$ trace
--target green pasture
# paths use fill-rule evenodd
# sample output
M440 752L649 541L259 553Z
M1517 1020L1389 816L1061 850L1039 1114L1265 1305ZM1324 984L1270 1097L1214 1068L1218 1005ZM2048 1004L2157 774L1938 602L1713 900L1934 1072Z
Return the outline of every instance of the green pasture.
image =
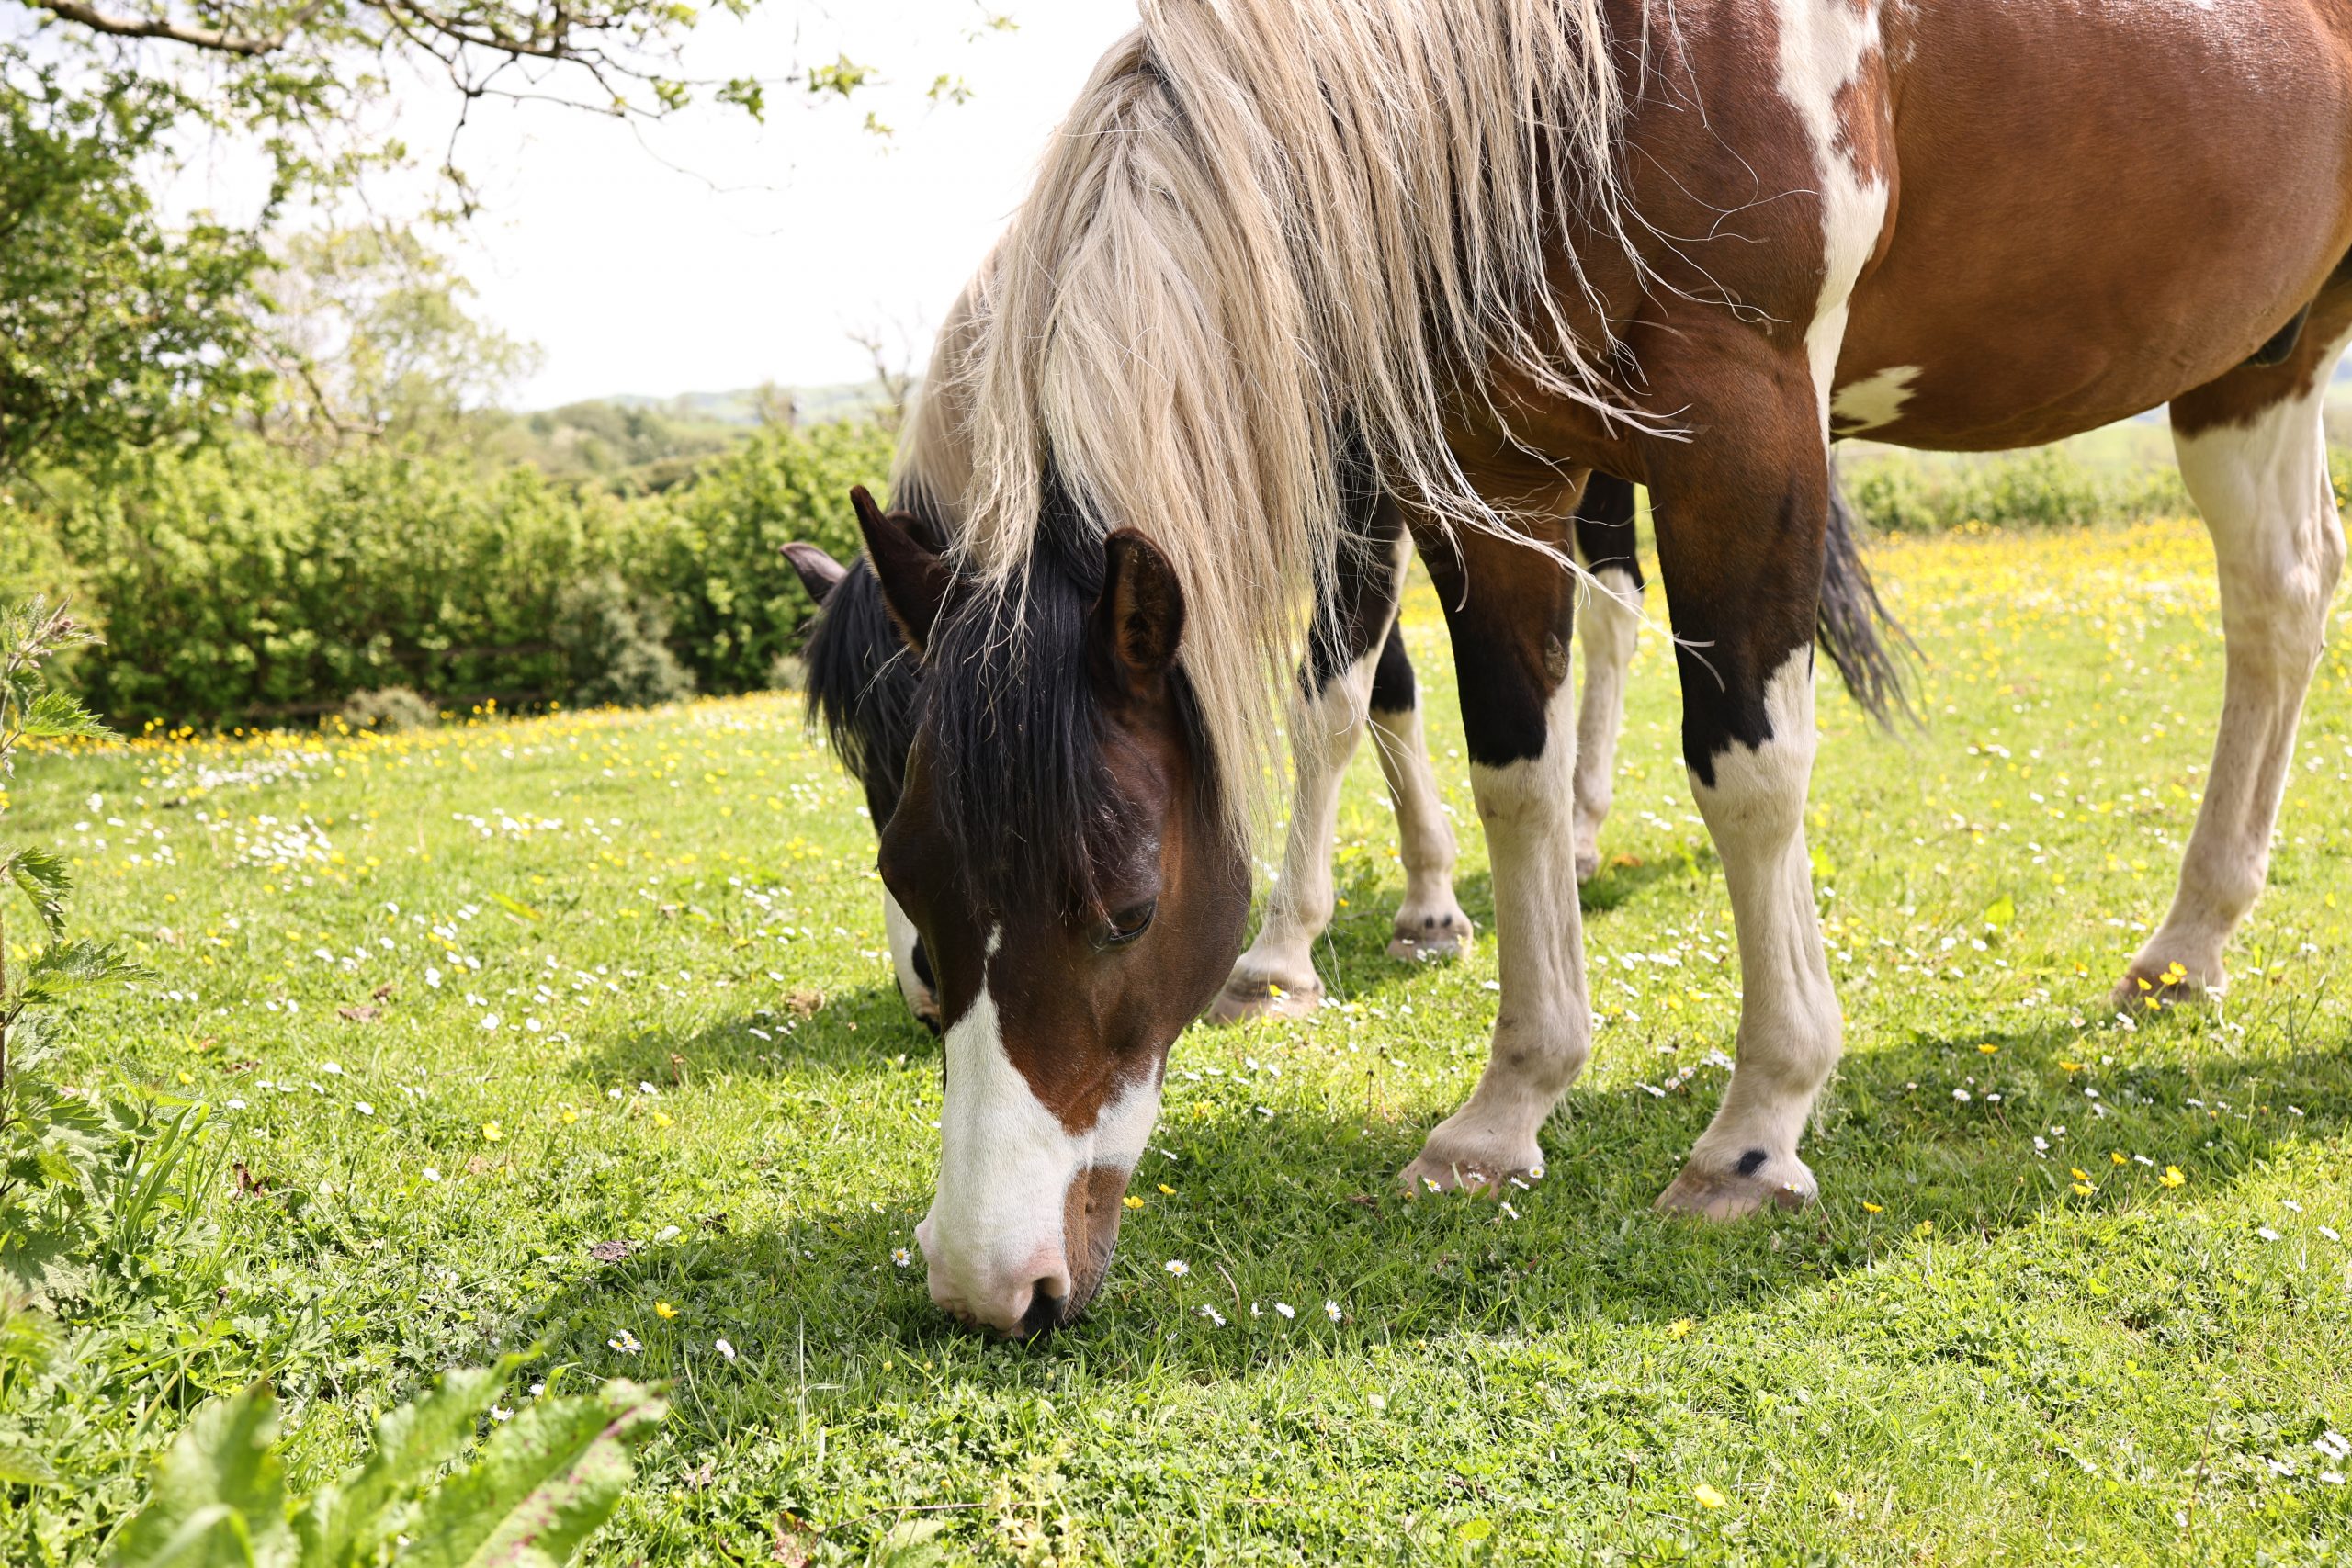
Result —
M62 1070L88 1089L138 1084L206 1107L189 1197L140 1216L116 1276L62 1314L51 1374L0 1398L68 1484L0 1488L0 1562L94 1562L141 1493L142 1470L202 1397L268 1378L283 1398L296 1483L327 1479L438 1370L537 1347L514 1401L622 1376L671 1382L674 1410L590 1558L610 1563L1379 1562L2324 1562L2351 1551L2352 1122L2352 626L2341 612L2312 694L2265 898L2238 942L2221 1005L2119 1019L2107 990L2166 899L2201 783L2222 683L2210 551L2192 523L1900 541L1876 562L1928 660L1921 732L1889 738L1825 689L1811 841L1849 1049L1806 1147L1824 1197L1811 1212L1715 1230L1650 1213L1724 1085L1740 986L1725 896L1678 760L1678 696L1663 637L1643 640L1602 872L1585 900L1599 1047L1545 1136L1548 1174L1508 1201L1398 1199L1392 1178L1476 1079L1497 997L1490 942L1460 964L1415 971L1382 955L1402 876L1375 769L1359 759L1340 818L1338 921L1320 954L1334 1002L1312 1021L1185 1034L1109 1280L1087 1322L1040 1345L998 1346L953 1328L930 1308L912 1235L933 1174L941 1061L890 984L868 821L788 694L463 724L413 735L175 739L23 761L9 822L78 865L77 931L125 940L156 977L81 1016ZM1424 591L1408 612L1437 762L1462 835L1461 901L1488 929L1492 905L1438 617Z

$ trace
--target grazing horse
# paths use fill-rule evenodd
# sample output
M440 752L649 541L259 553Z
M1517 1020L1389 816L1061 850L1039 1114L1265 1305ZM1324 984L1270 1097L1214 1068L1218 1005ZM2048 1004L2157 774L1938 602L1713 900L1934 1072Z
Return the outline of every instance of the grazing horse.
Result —
M904 793L881 841L882 875L926 942L947 1020L940 1179L920 1236L941 1307L1010 1334L1067 1322L1108 1268L1122 1190L1155 1120L1168 1044L1229 976L1250 898L1249 855L1302 610L1343 533L1333 454L1361 440L1439 587L1453 644L1476 802L1491 851L1502 990L1486 1072L1403 1174L1411 1190L1488 1187L1541 1167L1540 1131L1591 1043L1574 870L1575 718L1567 672L1576 585L1560 563L1562 501L1595 468L1648 486L1683 694L1682 759L1720 859L1739 939L1743 991L1735 1067L1717 1111L1658 1206L1724 1219L1815 1196L1798 1139L1840 1053L1842 1026L1818 928L1804 830L1836 434L1961 450L2045 443L2170 401L2181 469L2216 545L2228 652L2221 735L2171 910L2123 974L2125 1000L2177 965L2192 987L2222 984L2224 943L2264 883L2269 835L2346 545L2325 472L2320 400L2352 314L2352 12L2337 0L1143 0L1143 26L1097 67L1000 249L958 369L961 515L948 556L868 508L865 541L895 625L922 656Z
M1341 779L1366 728L1372 733L1397 824L1407 886L1387 951L1392 959L1427 961L1456 956L1474 931L1451 886L1456 848L1423 743L1416 675L1403 641L1399 614L1407 537L1400 511L1384 497L1364 513L1365 529L1343 553L1329 591L1319 596L1290 722L1296 785L1281 868L1258 941L1240 957L1211 1012L1216 1021L1310 1013L1324 995L1311 953L1333 914L1331 845ZM916 671L891 626L872 571L862 558L845 568L817 546L795 541L783 550L820 614L804 646L808 719L825 728L836 755L860 784L877 832L897 807L912 728ZM1585 660L1576 781L1577 874L1580 884L1597 874L1599 832L1612 802L1611 762L1623 718L1625 673L1634 649L1644 583L1636 546L1634 486L1596 474L1572 520L1576 552L1605 590L1578 626ZM883 913L897 980L911 1012L934 1032L943 1028L928 957L905 914L886 888ZM910 511L911 525L933 550L946 547L939 518Z

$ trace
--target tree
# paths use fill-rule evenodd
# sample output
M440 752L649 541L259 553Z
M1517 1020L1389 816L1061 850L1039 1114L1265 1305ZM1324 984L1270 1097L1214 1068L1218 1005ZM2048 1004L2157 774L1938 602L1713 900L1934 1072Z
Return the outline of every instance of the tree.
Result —
M36 66L20 48L0 47L0 480L40 465L78 464L218 419L250 398L268 376L255 358L256 327L246 302L252 281L267 258L255 233L200 221L173 229L160 220L138 176L141 164L161 155L167 134L192 105L170 85L115 72L69 90L53 66Z
M378 437L433 441L458 430L464 413L487 405L532 368L537 351L476 319L468 309L472 288L412 231L381 223L294 236L280 246L281 256L264 282L270 304L269 350L283 378L267 423L311 445Z

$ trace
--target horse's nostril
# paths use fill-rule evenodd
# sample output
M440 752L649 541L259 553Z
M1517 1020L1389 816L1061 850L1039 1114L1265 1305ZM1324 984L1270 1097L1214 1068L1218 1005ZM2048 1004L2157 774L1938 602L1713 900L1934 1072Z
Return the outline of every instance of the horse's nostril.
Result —
M1052 1294L1052 1288L1063 1282L1054 1279L1040 1279L1033 1288L1029 1307L1022 1321L1020 1333L1024 1337L1040 1336L1060 1325L1069 1299L1067 1294Z

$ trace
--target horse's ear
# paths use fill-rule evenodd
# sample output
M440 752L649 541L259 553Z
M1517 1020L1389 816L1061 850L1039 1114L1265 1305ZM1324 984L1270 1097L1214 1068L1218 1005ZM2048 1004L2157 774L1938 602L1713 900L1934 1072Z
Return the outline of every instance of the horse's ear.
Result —
M811 600L821 609L846 575L846 569L818 546L796 541L781 546L782 554L792 567Z
M1091 638L1097 674L1115 679L1124 691L1137 695L1155 690L1175 663L1186 616L1182 590L1170 561L1147 536L1130 527L1114 531L1105 542L1106 564L1104 587L1094 609Z
M903 513L884 514L864 486L854 487L852 494L866 551L888 609L903 639L920 657L930 641L953 585L952 570L944 558L922 542L908 525L913 520Z

